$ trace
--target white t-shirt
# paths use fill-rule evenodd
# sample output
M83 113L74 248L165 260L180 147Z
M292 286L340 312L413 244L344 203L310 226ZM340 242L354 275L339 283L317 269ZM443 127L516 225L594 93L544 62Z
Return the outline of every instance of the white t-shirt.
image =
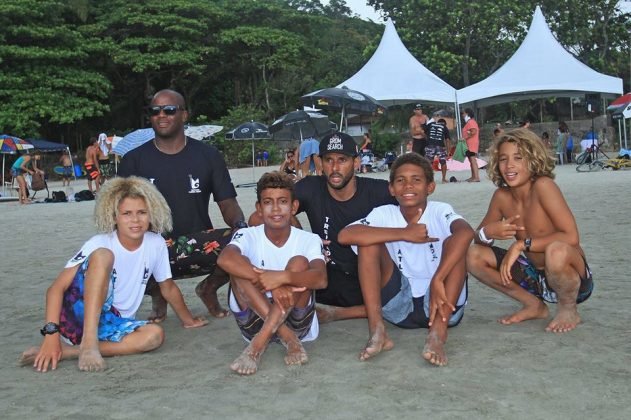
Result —
M114 280L113 291L114 295L113 306L120 312L123 317L134 318L142 300L148 279L152 274L157 282L162 282L172 277L166 244L161 236L152 232L146 232L140 247L134 251L129 251L122 246L118 239L116 232L106 234L98 234L89 239L75 256L67 262L66 268L73 267L82 263L95 250L99 248L106 248L113 252L114 256L113 276Z
M252 265L258 268L269 270L284 270L291 258L299 255L303 256L309 261L319 259L324 261L321 239L318 235L292 227L289 238L283 246L279 247L272 243L265 234L263 225L241 229L235 233L230 243L240 249L242 255L248 258ZM301 341L310 341L316 339L319 333L319 326L316 313L309 332ZM267 296L271 296L270 291Z
M387 242L385 244L390 256L402 273L409 281L413 297L419 297L424 296L437 269L441 260L443 244L445 239L451 235L450 226L453 221L464 218L455 212L451 205L442 202L428 201L427 206L418 223L425 224L430 237L436 238L440 241L421 244L403 241ZM397 228L405 228L408 224L402 214L398 205L385 205L374 208L365 218L351 224L362 224L374 227ZM464 288L458 301L459 305L463 304L466 297ZM357 246L352 246L353 250L357 253Z

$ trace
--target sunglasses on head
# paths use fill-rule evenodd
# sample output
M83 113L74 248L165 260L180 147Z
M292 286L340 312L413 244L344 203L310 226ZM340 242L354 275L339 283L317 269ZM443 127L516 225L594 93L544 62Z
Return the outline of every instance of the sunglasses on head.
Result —
M158 116L162 110L163 112L164 110L165 115L175 115L178 110L184 110L184 108L180 106L176 105L162 105L160 106L150 106L147 108L150 116Z

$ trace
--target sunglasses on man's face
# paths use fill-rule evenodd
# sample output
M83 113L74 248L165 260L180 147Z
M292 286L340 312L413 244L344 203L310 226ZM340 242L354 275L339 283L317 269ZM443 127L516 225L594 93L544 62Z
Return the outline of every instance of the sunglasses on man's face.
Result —
M184 108L180 106L176 105L163 105L159 106L150 106L147 108L150 116L158 116L162 110L163 111L165 115L171 116L176 114L178 110L184 110Z

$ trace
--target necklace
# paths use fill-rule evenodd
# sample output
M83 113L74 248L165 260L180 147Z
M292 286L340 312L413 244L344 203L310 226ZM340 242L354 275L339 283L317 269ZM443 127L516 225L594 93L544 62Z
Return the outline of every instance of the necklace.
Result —
M185 139L184 144L182 148L174 152L168 153L170 152L166 152L159 147L157 143L155 138L154 137L153 142L156 148L161 152L167 154L175 154L179 152L185 148L187 144L187 137L185 137Z

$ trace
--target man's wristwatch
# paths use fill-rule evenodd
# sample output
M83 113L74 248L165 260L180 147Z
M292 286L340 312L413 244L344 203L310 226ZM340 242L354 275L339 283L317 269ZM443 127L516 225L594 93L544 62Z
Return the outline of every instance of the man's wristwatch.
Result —
M532 242L532 238L528 237L529 238L524 239L524 243L525 249L526 252L530 252L531 242Z
M245 221L241 220L239 220L234 224L234 228L236 229L247 228L248 226L248 225Z
M57 333L61 330L58 324L51 322L47 322L43 327L40 331L40 332L43 336Z

